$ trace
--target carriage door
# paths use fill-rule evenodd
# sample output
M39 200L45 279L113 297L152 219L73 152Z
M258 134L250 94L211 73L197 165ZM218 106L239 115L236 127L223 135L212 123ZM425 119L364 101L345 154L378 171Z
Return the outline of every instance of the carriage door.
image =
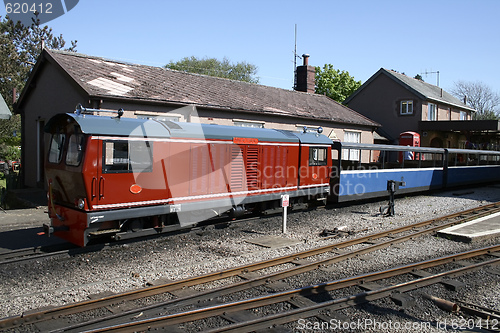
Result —
M83 161L82 172L86 189L87 197L89 204L89 209L94 209L94 205L98 205L98 181L100 164L101 148L102 142L95 137L89 136L86 140L84 161Z
M331 164L331 159L329 156L329 147L325 145L303 145L301 149L301 158L302 160L300 174L300 188L313 188L321 186L329 185L329 168Z

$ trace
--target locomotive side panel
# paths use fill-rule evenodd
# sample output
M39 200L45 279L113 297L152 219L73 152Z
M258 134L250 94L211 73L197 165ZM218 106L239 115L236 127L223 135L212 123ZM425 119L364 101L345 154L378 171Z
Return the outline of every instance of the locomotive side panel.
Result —
M164 163L167 167L165 176L169 189L174 201L178 198L190 197L190 186L189 186L192 174L191 167L191 143L185 142L179 142L173 141L170 145L170 151L168 155L159 156L163 159Z
M208 146L208 157L209 159L207 163L210 171L208 183L209 183L209 189L208 187L209 194L225 193L229 190L228 186L227 175L228 168L227 161L227 156L228 146L225 144L215 144L213 143Z
M190 149L190 166L191 172L189 188L189 195L193 196L204 195L209 194L210 185L209 183L210 179L209 174L214 171L210 166L209 150L207 144L196 144L192 143Z

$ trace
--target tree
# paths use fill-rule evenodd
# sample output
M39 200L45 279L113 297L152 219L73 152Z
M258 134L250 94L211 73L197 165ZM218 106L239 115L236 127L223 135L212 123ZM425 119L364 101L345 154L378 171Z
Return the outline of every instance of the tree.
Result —
M316 84L315 92L318 94L323 94L341 103L361 86L361 81L357 81L346 71L341 71L337 69L334 69L333 65L329 64L325 64L322 70L320 67L316 67L315 74L315 86Z
M256 77L257 69L255 65L245 62L245 61L234 64L224 57L222 61L215 58L207 58L199 59L194 56L189 57L185 57L176 62L171 61L169 64L165 65L166 68L193 73L218 77L253 83L258 83L259 81L258 77Z
M473 117L474 120L489 119L496 120L500 119L498 112L498 108L500 105L500 95L492 91L490 87L483 83L478 81L474 82L459 81L455 83L451 93L463 101L469 106L473 108L477 111Z
M13 111L12 102L13 91L15 88L17 98L21 92L42 50L42 45L49 48L56 49L63 49L66 43L61 35L57 36L53 36L52 29L47 26L41 27L39 19L34 20L31 26L27 27L23 25L19 22L15 23L7 17L0 17L0 87L0 93L4 98L11 111ZM21 121L19 115L13 115L10 120L0 120L0 158L11 158L13 151L18 151L17 149L13 150L8 147L19 146L21 141L20 134ZM71 47L64 50L71 51L76 51L76 41L71 41ZM14 137L13 133L18 133Z

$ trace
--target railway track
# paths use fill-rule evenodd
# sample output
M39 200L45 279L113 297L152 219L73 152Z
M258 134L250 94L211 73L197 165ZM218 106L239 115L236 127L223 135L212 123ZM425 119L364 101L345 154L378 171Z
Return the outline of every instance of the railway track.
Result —
M78 249L74 245L67 243L69 244L64 244L48 246L38 247L26 248L3 252L0 253L0 265L15 263L19 263L19 262L47 257L64 254L68 254L72 250Z
M100 321L97 328L92 328L90 324L72 326L60 331L69 332L77 332L83 330L87 332L134 332L158 328L175 329L180 325L210 318L221 317L226 320L235 323L224 326L220 326L212 332L232 332L253 331L267 328L318 315L324 310L328 309L333 311L387 297L397 293L402 293L419 288L442 282L448 277L456 277L482 268L489 265L500 265L500 258L495 256L454 269L445 269L438 273L431 274L422 270L429 268L434 268L465 259L473 259L477 261L481 257L500 250L500 244L489 247L470 251L389 269L300 288L293 289L253 298L229 302L156 317L143 320L134 320L111 326L107 321ZM291 304L292 309L260 317L257 317L248 310L277 304L287 302ZM356 286L360 287L363 291L348 296L332 299L328 293L332 291ZM372 282L404 275L413 275L418 277L404 282L386 285L373 284ZM323 295L331 300L315 302L306 297L313 295Z
M35 311L0 320L0 328L10 328L42 321L52 320L55 324L47 326L62 330L60 318L69 315L86 311L90 311L122 302L128 302L142 298L168 293L175 294L176 291L185 290L190 287L202 284L230 278L235 278L241 281L219 288L209 290L155 304L149 307L143 307L109 316L96 318L96 321L112 325L125 319L122 318L154 316L158 308L177 308L181 306L188 306L207 299L219 297L263 285L299 274L307 272L351 258L371 252L427 234L433 234L444 228L500 211L500 202L406 226L306 251L213 273L123 293L68 305L47 310ZM274 273L258 274L257 271L290 264L294 267L278 269ZM343 253L338 253L343 249L359 244L364 244L363 248ZM78 331L84 329L76 324L68 325L64 326ZM313 256L329 254L324 258L314 260ZM89 321L86 325L93 324Z

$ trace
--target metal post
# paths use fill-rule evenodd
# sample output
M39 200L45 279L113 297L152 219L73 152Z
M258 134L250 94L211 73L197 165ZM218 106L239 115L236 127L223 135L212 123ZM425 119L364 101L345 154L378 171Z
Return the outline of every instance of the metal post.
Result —
M287 231L287 208L289 205L289 195L282 195L281 198L281 205L283 208L283 216L282 233L286 233Z

